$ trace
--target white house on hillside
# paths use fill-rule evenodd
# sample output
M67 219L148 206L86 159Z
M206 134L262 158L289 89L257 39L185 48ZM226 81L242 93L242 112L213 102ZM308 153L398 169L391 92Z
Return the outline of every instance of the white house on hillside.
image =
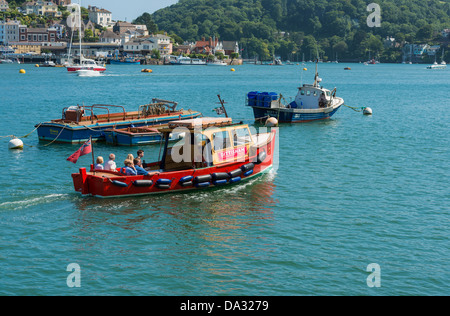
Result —
M9 6L8 2L4 0L0 0L0 12L4 12L9 10Z
M102 8L100 8L93 6L88 6L89 16L89 20L94 23L95 23L104 27L109 27L112 23L112 13L109 11Z

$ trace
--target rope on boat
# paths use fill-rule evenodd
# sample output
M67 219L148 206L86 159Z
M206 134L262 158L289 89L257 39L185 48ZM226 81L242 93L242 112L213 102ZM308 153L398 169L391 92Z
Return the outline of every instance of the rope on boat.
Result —
M54 139L49 143L44 145L44 147L48 146L55 142L59 137L65 128L66 127L62 127L60 132L55 139Z
M345 106L357 112L365 111L363 110L366 109L366 107L352 107L345 104L342 105Z

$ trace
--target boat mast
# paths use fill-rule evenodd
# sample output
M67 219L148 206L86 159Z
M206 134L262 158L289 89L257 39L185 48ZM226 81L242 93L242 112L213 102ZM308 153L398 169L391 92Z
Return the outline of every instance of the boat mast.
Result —
M82 51L81 46L82 48L81 41L81 0L79 0L78 11L78 17L79 35L79 39L80 57L80 66L82 63Z
M318 69L319 55L317 45L316 47L316 52L317 56L315 68L315 74L314 83L314 87L317 87L318 86L319 78L318 73Z

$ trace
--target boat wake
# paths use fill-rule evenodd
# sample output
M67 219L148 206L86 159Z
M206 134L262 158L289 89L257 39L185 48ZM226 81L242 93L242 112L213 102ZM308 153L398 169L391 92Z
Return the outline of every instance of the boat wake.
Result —
M0 211L3 210L18 210L26 208L32 206L37 206L35 205L50 203L60 199L65 198L69 196L69 194L51 194L49 195L27 198L22 199L24 200L10 201L0 203Z

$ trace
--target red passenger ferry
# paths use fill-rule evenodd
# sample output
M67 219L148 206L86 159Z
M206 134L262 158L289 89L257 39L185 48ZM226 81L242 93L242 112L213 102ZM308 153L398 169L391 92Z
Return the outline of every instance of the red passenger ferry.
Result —
M228 186L251 178L268 171L272 168L275 148L275 140L276 130L274 129L267 133L251 134L247 124L232 122L231 118L195 118L197 119L171 121L166 129L160 130L163 134L162 149L162 155L158 161L144 166L149 175L125 175L123 168L119 168L115 171L94 171L92 165L89 172L84 168L80 168L78 173L72 175L75 190L83 195L88 195L105 198L114 197L133 196L192 190L199 190L210 187ZM185 137L169 148L170 133L185 133Z

